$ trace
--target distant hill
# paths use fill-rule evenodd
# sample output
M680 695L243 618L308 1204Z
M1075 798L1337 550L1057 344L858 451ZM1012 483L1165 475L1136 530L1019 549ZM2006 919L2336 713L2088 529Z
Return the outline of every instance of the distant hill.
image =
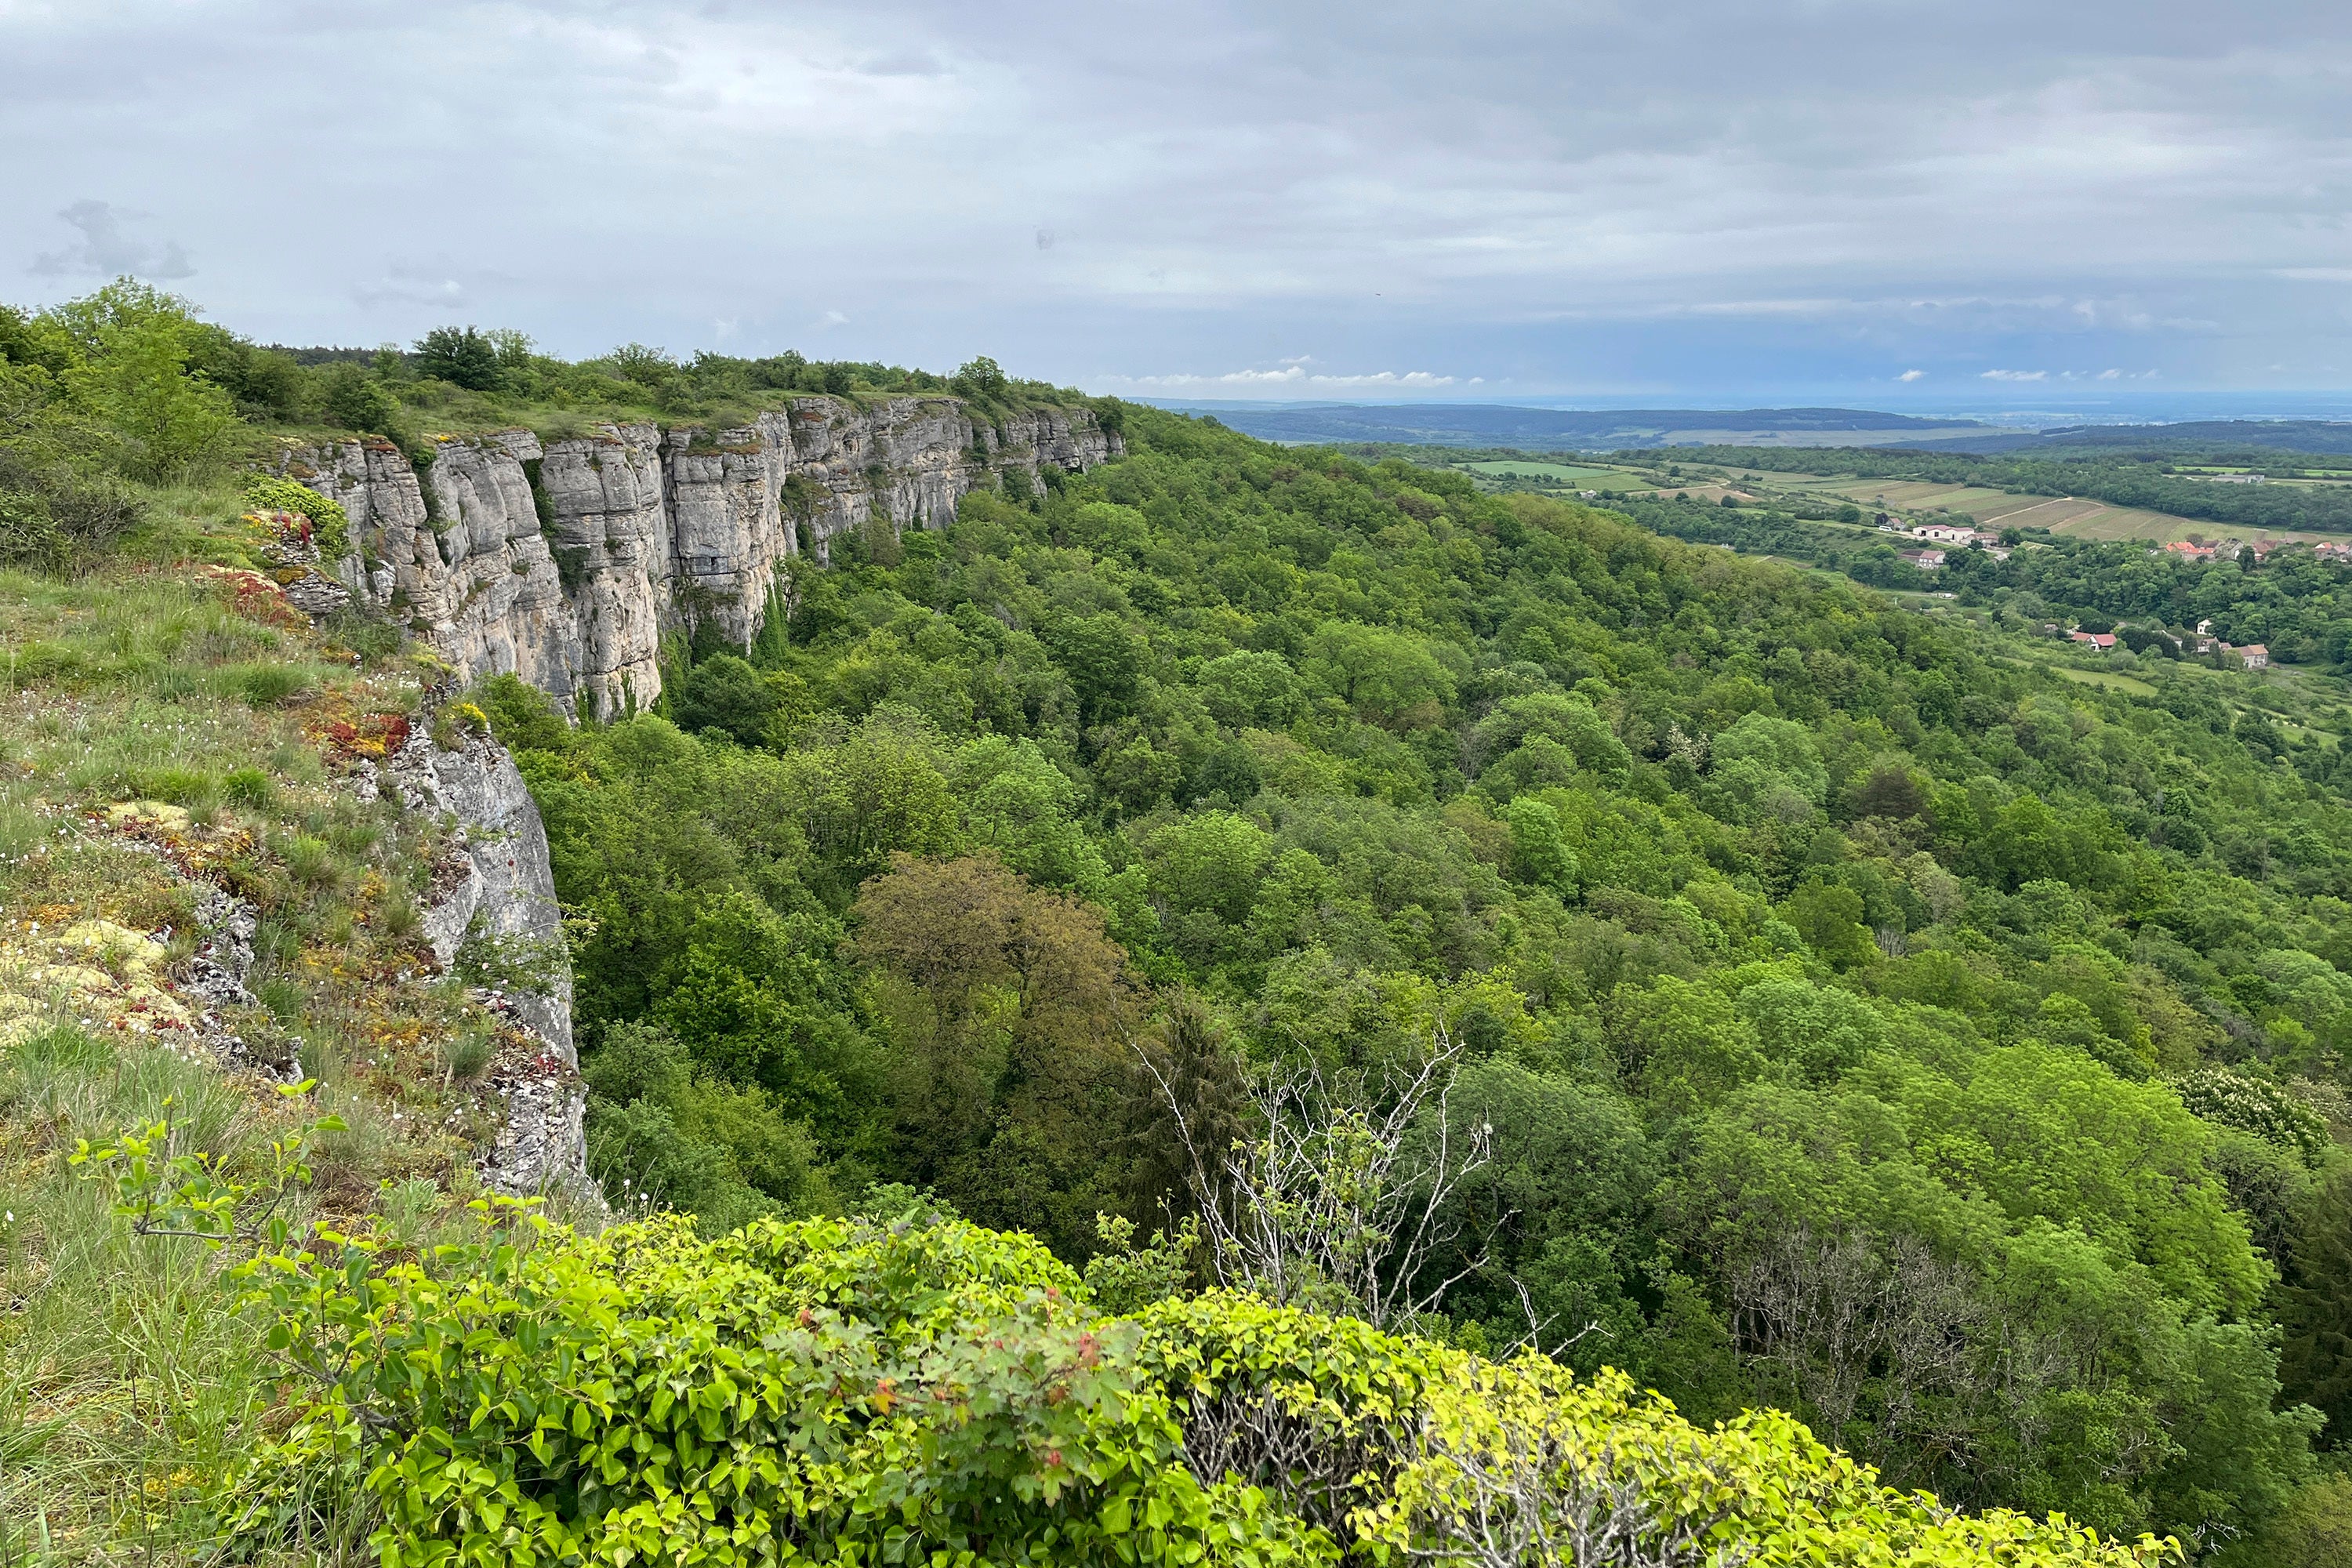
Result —
M1405 443L1424 445L1604 450L1686 445L1865 446L2000 436L1999 428L1976 420L1919 417L1844 408L1591 410L1588 411L1470 405L1269 405L1171 403L1162 405L1214 417L1233 428L1263 439L1293 444Z
M2352 421L2294 420L2212 420L2166 424L2054 427L2033 433L1996 432L1911 437L1902 443L1935 451L1990 455L2063 448L2198 449L2203 451L2255 449L2322 454L2352 453Z

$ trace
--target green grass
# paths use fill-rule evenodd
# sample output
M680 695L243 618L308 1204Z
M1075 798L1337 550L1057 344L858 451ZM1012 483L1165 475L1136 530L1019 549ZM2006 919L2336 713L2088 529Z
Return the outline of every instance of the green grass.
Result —
M2159 692L2158 688L2139 679L2116 672L2089 670L2052 666L2053 672L2063 679L2076 683L2122 691L2137 696L2154 697Z
M285 1108L213 1068L153 1044L104 1038L61 1019L0 1054L0 1290L14 1306L0 1331L0 1563L32 1565L124 1562L177 1564L210 1561L226 1538L222 1482L283 1424L278 1373L229 1267L236 1258L184 1238L135 1237L113 1211L106 1192L66 1163L74 1142L168 1118L182 1131L183 1148L208 1152L229 1173L258 1173L272 1130L292 1119ZM373 1209L412 1247L457 1237L470 1188L463 1181L389 1184L356 1205L337 1202L332 1185L296 1195L292 1218L348 1217ZM363 1561L364 1518L329 1505L314 1522L314 1536L262 1554L262 1563L312 1564Z
M1487 478L1527 477L1583 488L1609 490L1645 488L1652 482L1616 468L1574 466L1528 460L1497 460L1465 463L1459 466L1466 471Z
M395 653L356 668L322 658L320 634L241 616L221 585L194 571L131 563L77 581L0 571L0 1564L204 1562L220 1526L213 1503L226 1472L269 1432L278 1390L222 1263L194 1242L133 1238L67 1160L76 1142L166 1116L233 1170L254 1162L281 1110L264 1086L132 1034L138 939L105 951L106 984L55 983L61 933L94 919L173 936L156 960L168 968L193 952L196 886L152 848L109 824L108 805L160 800L171 850L259 906L254 1006L229 1009L226 1021L260 1056L299 1063L350 1129L328 1140L308 1205L336 1218L378 1213L421 1236L476 1191L475 1148L494 1123L480 1091L443 1085L448 1043L487 1038L488 1023L455 979L435 979L415 919L442 851L442 829L385 799L362 803L329 762L323 728L340 716L415 710L426 673ZM155 505L202 535L223 496L200 488ZM290 1545L270 1562L345 1561L346 1540Z
M121 1047L58 1022L0 1058L1 1211L16 1216L0 1229L0 1283L18 1308L0 1329L0 1517L16 1532L11 1549L58 1563L94 1561L104 1545L174 1550L204 1533L203 1483L229 1462L258 1414L262 1393L254 1335L231 1310L233 1292L214 1258L187 1243L131 1237L96 1189L75 1179L62 1159L74 1140L168 1116L190 1130L192 1144L238 1166L255 1151L244 1095L222 1074L150 1044Z

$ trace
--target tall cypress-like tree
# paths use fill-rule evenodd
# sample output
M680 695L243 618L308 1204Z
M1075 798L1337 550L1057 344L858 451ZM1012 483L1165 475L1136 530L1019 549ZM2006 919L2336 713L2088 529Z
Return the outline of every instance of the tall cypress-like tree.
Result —
M2352 1445L2352 1165L2340 1165L2312 1194L2293 1251L2291 1269L2284 1290L2282 1376L2286 1396L2316 1406L2328 1419L2320 1441L2334 1448Z

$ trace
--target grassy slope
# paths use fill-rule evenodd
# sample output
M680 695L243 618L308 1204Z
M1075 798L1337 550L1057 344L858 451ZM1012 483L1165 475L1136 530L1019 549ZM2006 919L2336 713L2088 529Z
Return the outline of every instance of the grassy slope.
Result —
M362 804L340 783L330 722L415 711L433 667L396 655L361 661L247 584L244 614L232 584L195 567L131 561L77 582L0 573L0 1562L82 1563L131 1551L182 1561L207 1530L206 1486L271 1423L270 1382L218 1259L190 1242L131 1238L66 1159L77 1142L167 1116L230 1170L252 1169L292 1112L257 1077L225 1071L183 1033L144 1025L173 1004L142 983L178 973L194 948L194 868L260 906L253 988L265 1005L228 1010L223 1021L254 1049L320 1080L312 1101L351 1123L325 1147L310 1203L325 1216L375 1212L410 1241L432 1235L475 1190L472 1152L492 1109L448 1074L452 1047L494 1027L457 982L406 979L431 967L417 923L439 830L388 801ZM137 552L150 557L249 555L232 491L204 489L156 495L157 525ZM102 809L128 800L155 801L135 838Z

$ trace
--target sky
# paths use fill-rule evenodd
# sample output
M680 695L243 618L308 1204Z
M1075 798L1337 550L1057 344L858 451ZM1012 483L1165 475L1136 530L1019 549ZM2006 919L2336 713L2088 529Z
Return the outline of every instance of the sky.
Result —
M0 0L0 300L47 304L130 272L184 292L215 319L262 341L376 345L450 322L519 329L567 357L636 340L670 350L878 360L942 369L985 352L1019 375L1160 399L1822 402L1919 410L2170 406L2352 387L2352 5L2120 0L1699 0L1299 4L704 0Z

